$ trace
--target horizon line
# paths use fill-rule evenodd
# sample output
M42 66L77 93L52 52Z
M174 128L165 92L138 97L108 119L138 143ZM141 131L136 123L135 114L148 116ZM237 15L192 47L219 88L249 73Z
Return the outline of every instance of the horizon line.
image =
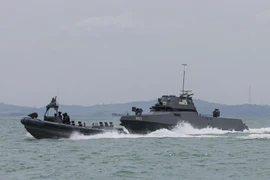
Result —
M120 102L108 103L102 103L91 105L87 105L71 104L61 104L59 105L70 106L75 106L88 107L104 105L122 104L135 103L142 102L146 102L157 101L155 100L139 100L137 101ZM230 104L226 104L215 102L208 101L199 99L194 99L196 102L196 100L203 101L203 102L215 104L229 106L248 105L254 105L265 106L269 106L269 104L262 104L246 103ZM46 105L37 107L38 106L21 105L5 103L6 102L0 102L0 104L15 106L22 107L37 108L41 108L46 107ZM196 104L195 105L196 107Z

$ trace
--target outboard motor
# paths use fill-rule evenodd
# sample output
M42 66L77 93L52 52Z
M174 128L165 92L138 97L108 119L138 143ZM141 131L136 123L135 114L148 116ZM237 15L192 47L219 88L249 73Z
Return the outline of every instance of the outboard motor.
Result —
M73 121L71 121L72 125L75 125L75 122Z
M104 122L105 126L108 127L108 123L106 122Z
M84 128L86 125L84 121L84 123Z
M103 122L99 122L100 126L103 126Z

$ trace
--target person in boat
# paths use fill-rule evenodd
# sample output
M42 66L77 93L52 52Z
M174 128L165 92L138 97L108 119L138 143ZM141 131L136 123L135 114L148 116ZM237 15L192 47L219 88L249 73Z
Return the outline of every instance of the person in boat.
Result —
M70 124L70 118L66 112L63 114L63 123L66 124Z
M56 102L56 98L53 97L51 101L51 103L55 103Z
M47 107L47 111L51 108L53 108L57 110L58 108L57 102L56 101L56 97L53 97L51 101L46 107Z
M63 112L58 112L58 117L62 120L63 120L62 115L61 113Z
M36 119L38 116L39 115L35 112L28 115L28 116L32 118L32 119Z

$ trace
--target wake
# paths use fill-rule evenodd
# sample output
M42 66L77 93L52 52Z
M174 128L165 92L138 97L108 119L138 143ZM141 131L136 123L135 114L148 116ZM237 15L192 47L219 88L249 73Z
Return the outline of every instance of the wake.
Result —
M187 123L181 123L172 130L165 129L161 129L145 135L129 134L120 134L116 132L111 132L89 136L87 136L77 133L72 134L70 138L68 139L73 140L77 140L98 139L110 139L129 138L165 138L169 137L176 138L208 138L227 137L222 135L224 135L233 133L237 133L238 132L230 131L226 131L214 128L212 128L196 129L189 124ZM125 128L124 131L128 132ZM269 127L269 131L270 133L270 129Z
M228 131L222 130L215 128L210 128L210 127L202 129L197 129L191 126L190 124L186 123L181 123L172 130L165 129L161 129L145 135L131 134L124 128L125 132L129 133L127 134L120 134L116 132L109 132L107 133L88 136L77 133L73 133L69 139L70 140L77 140L100 139L112 139L131 138L129 139L136 138L191 138L219 138L234 137L238 139L270 139L270 127L260 128L251 128L248 130L244 130L243 132L235 131ZM28 132L26 135L27 139L35 139Z
M243 139L251 139L249 140L256 139L270 139L270 127L264 127L266 128L261 128L246 130L242 133L246 133L246 135L244 136L239 136L236 138Z

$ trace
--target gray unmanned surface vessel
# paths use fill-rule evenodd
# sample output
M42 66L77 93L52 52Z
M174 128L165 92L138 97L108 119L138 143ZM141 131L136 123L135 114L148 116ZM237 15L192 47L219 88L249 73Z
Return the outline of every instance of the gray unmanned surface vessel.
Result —
M182 92L179 97L174 95L164 95L160 98L158 98L158 102L150 108L150 113L146 114L142 114L142 109L134 107L132 107L132 111L134 111L136 115L131 115L121 116L120 120L121 124L120 125L125 127L130 133L143 133L143 134L158 130L164 128L168 129L172 129L180 123L187 123L196 128L200 129L209 127L214 128L225 130L238 131L242 131L249 128L240 119L226 118L221 118L219 109L215 109L213 112L213 116L205 116L199 115L196 108L192 98L190 91L184 91L185 68L184 70L183 83L183 88Z

